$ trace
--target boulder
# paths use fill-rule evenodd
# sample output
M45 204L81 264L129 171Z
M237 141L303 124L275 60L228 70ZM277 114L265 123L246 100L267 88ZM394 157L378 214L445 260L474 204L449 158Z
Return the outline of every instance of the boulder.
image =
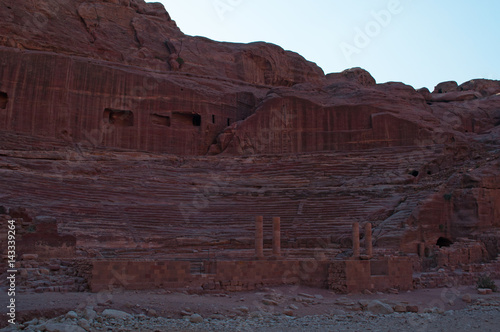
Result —
M443 82L437 85L434 90L433 93L441 94L444 93L453 92L457 91L458 85L456 81L446 81L448 82Z
M494 95L500 93L500 81L496 80L480 79L475 79L461 84L458 88L459 91L467 91L471 90L479 93L483 96L489 96Z
M71 319L76 319L78 318L78 314L74 311L70 311L66 314L66 318Z
M83 318L79 320L78 321L78 326L79 326L85 330L89 332L93 329L92 328L88 320L87 320Z
M419 311L419 307L416 305L407 305L406 307L406 311L409 312L414 313L418 313Z
M435 94L431 94L430 98L429 100L433 102L448 102L467 101L477 99L482 97L480 93L473 91L456 91L454 92L443 93Z
M369 311L375 314L382 314L380 315L390 314L394 312L393 308L389 305L378 300L373 300L368 304L367 309Z
M331 73L325 76L328 81L344 80L351 81L359 84L363 86L374 86L376 83L376 81L371 74L367 71L361 68L357 67L357 68L348 69L340 73Z
M274 300L268 299L264 299L263 298L262 303L266 305L270 305L277 306L278 304L278 302Z
M394 306L394 311L399 313L403 313L408 311L407 310L406 306L398 304Z
M197 314L194 314L189 317L189 321L192 323L202 323L204 319L203 318L201 315Z
M86 307L83 312L83 317L89 321L90 321L94 320L97 315L96 311L92 309L94 308L92 307L88 306L90 307Z
M123 311L111 309L105 309L102 313L103 316L110 318L116 319L123 320L127 319L132 318L132 315Z
M482 295L486 295L494 293L493 292L493 290L488 288L478 288L478 294Z

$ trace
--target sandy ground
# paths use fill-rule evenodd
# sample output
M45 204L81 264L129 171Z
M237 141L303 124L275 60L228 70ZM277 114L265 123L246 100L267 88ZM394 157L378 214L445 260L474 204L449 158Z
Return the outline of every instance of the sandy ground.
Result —
M363 323L365 329L375 324L375 319L383 319L372 326L377 330L384 331L395 330L391 325L400 324L400 330L411 317L407 314L395 313L387 316L373 314L367 311L366 304L374 300L379 300L390 305L418 306L419 312L415 317L424 319L425 330L432 330L429 322L440 323L444 331L459 321L457 317L466 321L453 329L458 330L466 327L470 330L497 331L500 320L500 294L481 295L471 286L461 286L453 288L431 289L418 290L396 294L383 293L371 294L336 294L328 290L294 286L281 286L250 292L200 294L190 294L186 292L152 291L121 291L96 293L42 293L16 294L16 322L21 323L37 318L51 318L65 314L71 310L82 312L85 308L92 307L98 314L107 309L115 309L153 319L165 318L165 324L169 321L182 323L179 330L209 330L211 321L250 321L259 318L259 324L255 323L255 329L279 330L290 322L294 324L286 329L311 330L317 325L320 331L323 321L326 329L333 326L332 318L338 323L355 324L337 328L343 330L356 329L356 321ZM183 323L191 324L187 319L193 313L201 315L208 327L182 325ZM166 326L155 329L160 331L176 330L173 326ZM7 293L1 292L1 303L8 303ZM246 329L239 323L237 330L254 330L251 326ZM6 316L2 315L2 327L6 326ZM431 319L424 315L439 315L439 318ZM479 320L475 319L487 315ZM148 330L146 323L144 330Z

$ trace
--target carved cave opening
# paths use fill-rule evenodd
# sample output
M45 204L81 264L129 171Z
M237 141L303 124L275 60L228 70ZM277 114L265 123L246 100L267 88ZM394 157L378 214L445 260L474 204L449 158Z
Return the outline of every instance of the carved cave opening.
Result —
M409 173L409 174L415 177L418 177L419 173L419 171L415 170L414 170Z
M0 91L0 109L6 109L6 108L8 101L8 97L7 93Z
M215 124L215 115L212 115L212 124Z
M231 124L231 119L229 118L227 118L227 126L230 126Z
M436 246L437 244L440 248L443 247L448 247L452 245L453 243L454 242L449 239L444 237L440 237L437 241Z
M171 125L171 120L170 116L166 116L157 114L151 114L151 120L153 124L163 126L170 127Z
M177 128L181 127L180 128L184 127L184 129L190 128L194 126L195 127L200 127L201 125L202 120L201 115L195 113L173 112L172 115L172 126Z
M194 114L193 117L193 121L192 119L193 126L199 127L200 125L201 127L201 115L197 114Z
M130 127L134 125L134 115L132 111L128 110L119 110L108 108L107 107L104 111L103 117L105 122L121 127Z

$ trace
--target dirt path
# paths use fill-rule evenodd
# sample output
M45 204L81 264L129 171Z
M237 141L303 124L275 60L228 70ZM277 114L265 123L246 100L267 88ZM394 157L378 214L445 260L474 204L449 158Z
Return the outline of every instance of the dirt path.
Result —
M175 329L179 324L179 329L195 330L203 326L190 326L189 317L196 313L203 318L204 329L209 329L213 325L224 330L223 321L233 327L236 321L245 330L243 322L253 323L254 328L276 327L287 326L291 329L306 330L309 323L325 327L346 323L368 327L377 320L376 329L383 331L392 329L390 324L395 324L402 328L411 322L429 329L432 324L439 324L448 319L450 324L457 322L456 313L460 313L461 320L470 319L455 329L472 324L481 324L482 331L488 331L490 321L492 329L500 319L500 294L479 295L473 287L463 286L452 288L418 290L396 294L387 293L342 295L333 293L328 290L293 286L282 286L253 292L205 294L201 295L184 292L150 291L131 291L108 293L43 293L17 294L16 299L17 321L21 323L37 318L44 317L48 319L63 315L72 310L79 313L84 312L86 308L92 307L98 315L107 309L116 309L152 321L144 324L153 326L170 326L167 330ZM367 307L374 299L397 309L418 308L419 314L397 313L385 316L370 311ZM7 303L6 293L2 292L1 303ZM474 316L483 317L482 321L474 320ZM4 314L2 328L7 323ZM168 325L170 320L177 325ZM246 330L253 330L250 324Z

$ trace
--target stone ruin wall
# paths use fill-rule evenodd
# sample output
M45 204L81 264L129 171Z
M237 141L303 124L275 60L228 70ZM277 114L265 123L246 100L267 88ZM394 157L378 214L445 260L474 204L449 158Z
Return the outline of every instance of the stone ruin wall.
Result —
M194 292L227 291L243 291L256 289L260 287L289 284L325 288L341 293L354 293L364 291L386 291L390 289L405 290L424 287L437 287L474 283L480 275L488 274L494 277L500 277L500 260L489 261L485 244L477 241L464 239L449 246L434 248L433 252L424 252L419 256L415 254L404 255L386 252L370 246L371 225L366 223L364 240L359 242L359 226L353 225L353 257L331 260L316 254L314 258L282 258L280 243L274 240L280 238L279 218L274 218L272 251L263 250L263 239L258 231L260 218L256 218L256 233L255 250L257 257L243 260L236 259L228 260L189 258L175 260L161 259L155 260L86 258L76 252L74 239L58 235L56 222L53 218L40 216L32 219L23 208L9 210L10 215L2 214L4 220L14 218L19 226L21 243L26 235L41 240L51 238L44 246L20 246L19 259L16 265L20 273L20 286L23 290L36 292L105 291L116 288L132 290L159 289L188 289Z

